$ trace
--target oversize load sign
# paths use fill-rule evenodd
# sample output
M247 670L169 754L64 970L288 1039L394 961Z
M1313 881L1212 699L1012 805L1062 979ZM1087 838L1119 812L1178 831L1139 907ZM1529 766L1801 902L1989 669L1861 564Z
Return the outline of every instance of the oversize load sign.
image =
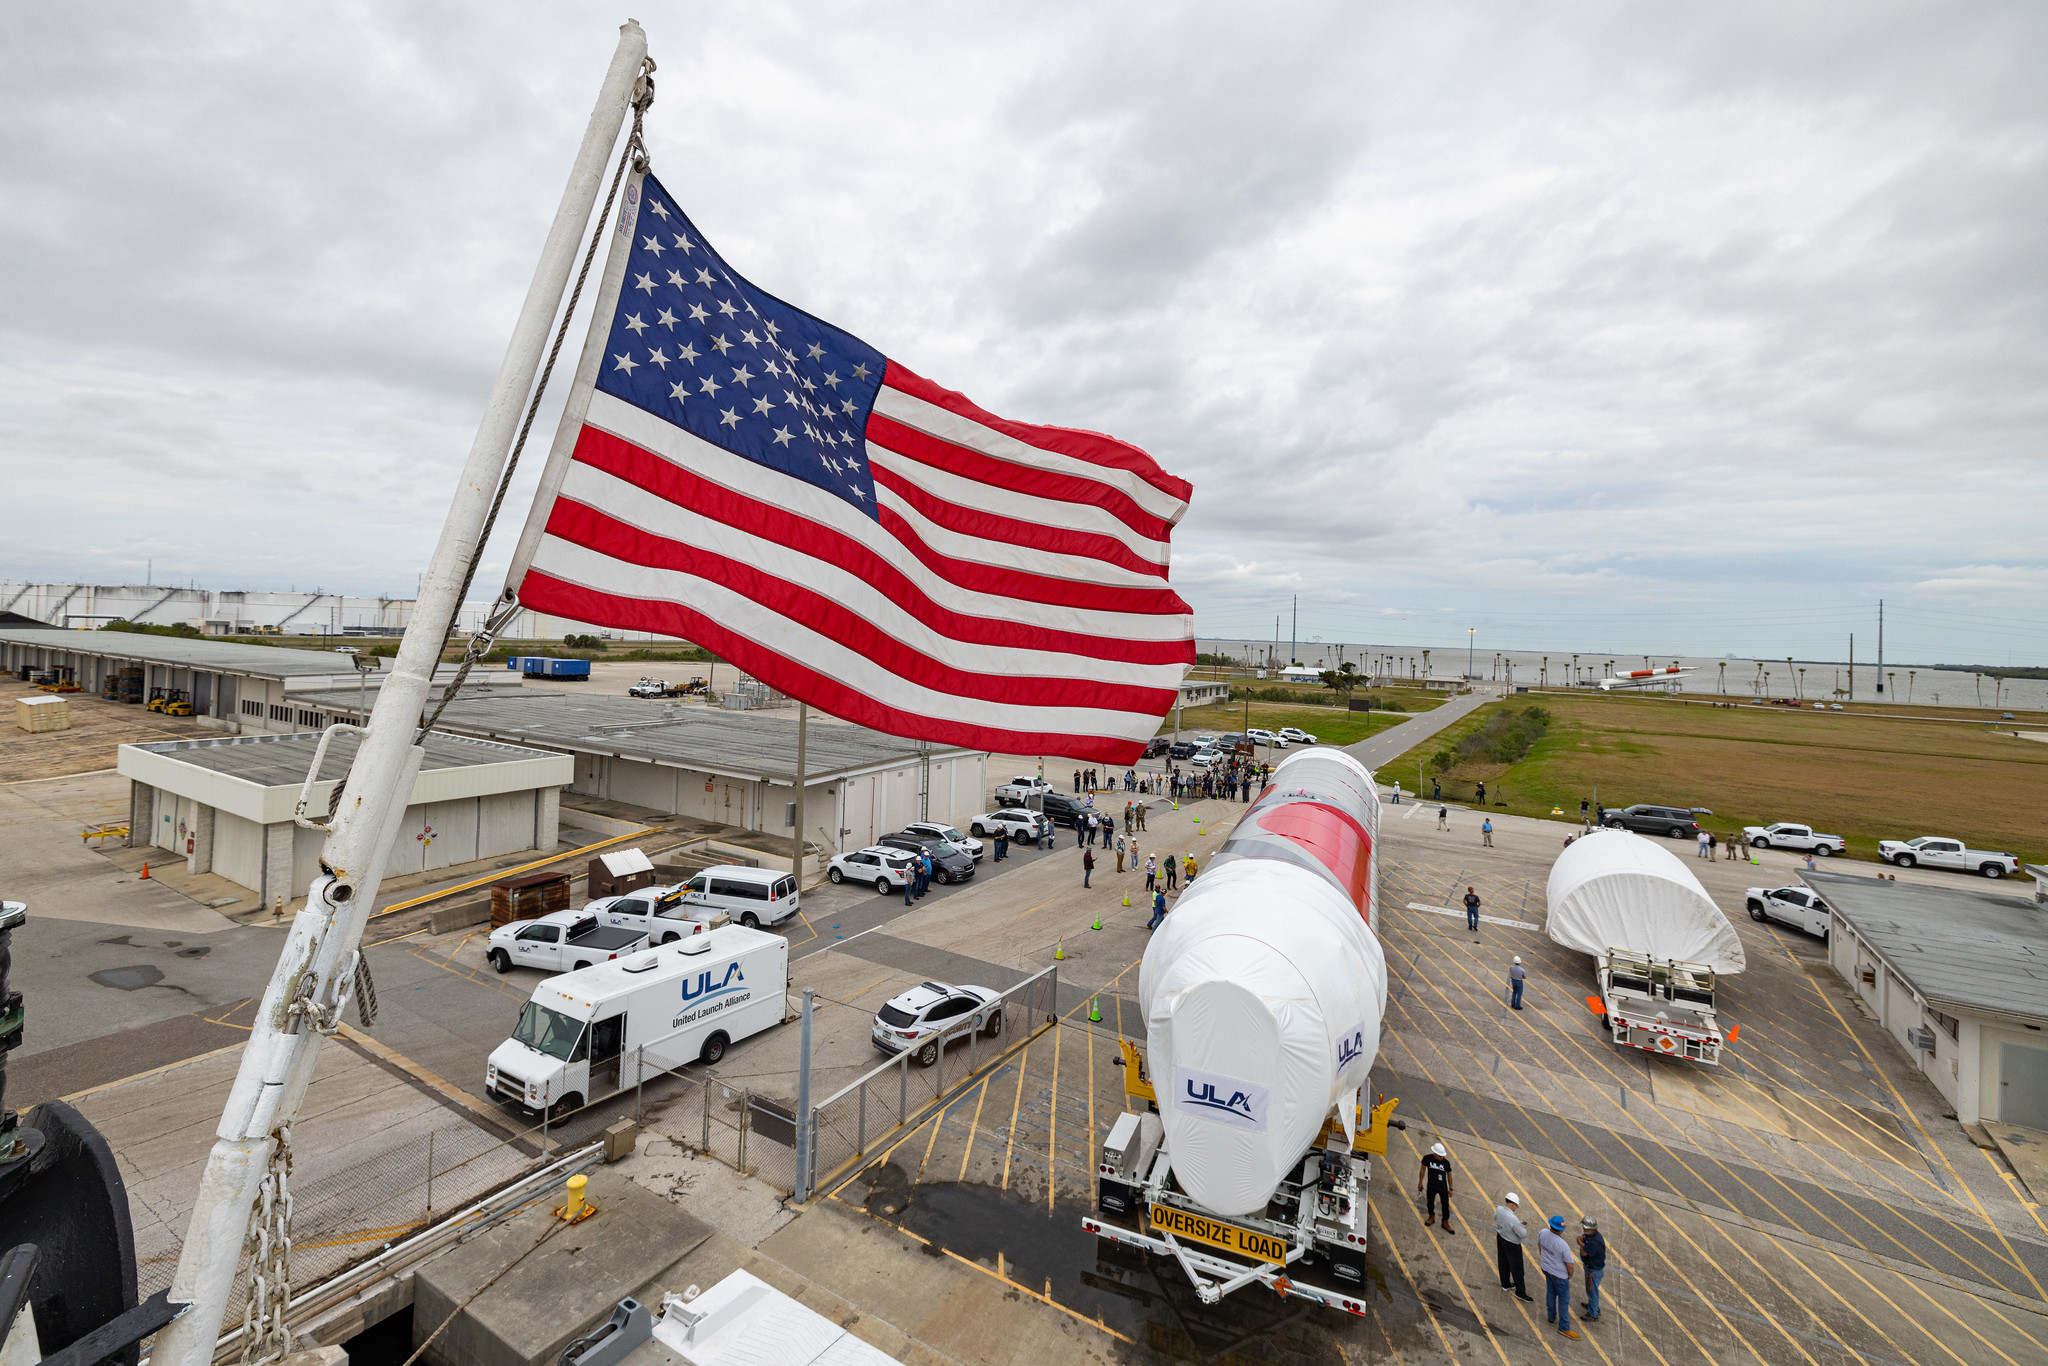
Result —
M1150 1206L1151 1221L1155 1230L1198 1242L1242 1256L1273 1263L1285 1263L1288 1249L1285 1240L1231 1224L1195 1215L1182 1210L1155 1203Z

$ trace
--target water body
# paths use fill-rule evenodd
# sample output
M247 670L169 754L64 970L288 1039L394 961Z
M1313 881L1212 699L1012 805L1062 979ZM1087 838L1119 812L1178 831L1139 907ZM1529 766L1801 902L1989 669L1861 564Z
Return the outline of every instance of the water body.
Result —
M1615 672L1677 665L1697 670L1681 680L1686 693L1868 703L1889 702L1925 706L1979 708L1989 711L2048 711L2048 679L2009 678L2000 689L1990 676L1956 670L1885 664L1886 692L1877 692L1878 672L1874 658L1858 659L1853 670L1841 660L1770 659L1687 656L1647 656L1582 651L1577 664L1580 679L1590 683ZM1572 652L1505 651L1497 669L1494 650L1474 650L1471 669L1483 681L1507 681L1526 686L1565 686L1573 680ZM1355 663L1361 672L1379 672L1385 655L1400 661L1392 667L1403 677L1421 676L1425 647L1403 644L1300 642L1295 646L1305 666L1335 669L1341 661ZM1230 638L1197 638L1198 651L1264 660L1273 642ZM1430 647L1427 672L1437 677L1456 677L1467 671L1464 649Z

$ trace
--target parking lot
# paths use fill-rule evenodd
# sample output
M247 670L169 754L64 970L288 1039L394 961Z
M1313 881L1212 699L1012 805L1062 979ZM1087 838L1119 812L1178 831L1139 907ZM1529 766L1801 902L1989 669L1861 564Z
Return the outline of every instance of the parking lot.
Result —
M1373 1314L1363 1322L1291 1305L1255 1288L1204 1308L1176 1269L1100 1249L1078 1224L1092 1205L1095 1137L1124 1106L1117 1036L1143 1037L1131 995L1144 932L1106 920L1103 932L1080 931L1089 959L1072 976L1091 990L1062 1011L1061 1026L1019 1042L910 1132L895 1135L828 1197L985 1267L997 1278L1098 1329L1133 1359L1351 1360L1479 1355L1504 1361L1566 1360L1995 1362L2039 1360L2048 1338L2040 1280L2048 1275L2048 1236L2009 1182L1942 1117L1942 1104L1830 977L1816 940L1738 916L1751 966L1723 988L1723 1014L1742 1028L1729 1062L1717 1071L1613 1048L1586 1007L1588 965L1541 935L1543 879L1563 828L1550 822L1497 820L1496 849L1478 848L1475 815L1456 811L1448 832L1391 807L1382 842L1383 937L1394 985L1374 1082L1408 1124L1374 1174ZM1596 1214L1613 1248L1603 1319L1578 1343L1559 1337L1495 1285L1490 1213L1509 1188L1532 1216ZM1423 1226L1413 1185L1420 1154L1439 1139L1451 1150L1458 1186L1456 1234ZM1739 915L1741 885L1787 875L1777 864L1703 866L1703 882ZM1505 1009L1505 966L1519 952L1532 974L1524 1012ZM1470 884L1492 918L1475 937L1456 907ZM889 977L853 1004L870 1010L898 978ZM1218 839L1231 809L1217 802L1205 823Z

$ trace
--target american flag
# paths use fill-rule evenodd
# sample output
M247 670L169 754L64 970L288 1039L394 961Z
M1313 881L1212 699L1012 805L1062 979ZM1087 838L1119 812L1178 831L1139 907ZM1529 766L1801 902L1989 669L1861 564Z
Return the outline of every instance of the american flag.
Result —
M577 621L687 638L781 692L885 733L1003 752L1128 764L1156 731L1194 654L1191 611L1168 585L1169 539L1192 490L1136 447L1098 433L1006 421L912 372L855 337L765 293L732 270L651 175L626 211L632 243L588 408L518 596L527 607Z

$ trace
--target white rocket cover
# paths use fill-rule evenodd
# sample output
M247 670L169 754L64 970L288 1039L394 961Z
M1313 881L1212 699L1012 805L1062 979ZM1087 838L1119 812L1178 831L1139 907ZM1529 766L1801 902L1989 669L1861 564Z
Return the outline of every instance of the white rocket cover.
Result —
M1244 859L1214 867L1185 895L1149 945L1140 970L1139 1001L1147 1022L1149 1060L1174 1171L1191 1196L1218 1215L1262 1213L1275 1186L1312 1142L1337 1098L1363 1085L1376 1057L1387 986L1383 951L1354 906L1330 882L1300 868L1268 859Z
M1575 840L1555 861L1547 885L1549 937L1561 945L1597 956L1613 948L1644 952L1656 958L1705 964L1721 975L1744 971L1745 952L1733 927L1682 860L1654 840L1619 829L1601 829Z

